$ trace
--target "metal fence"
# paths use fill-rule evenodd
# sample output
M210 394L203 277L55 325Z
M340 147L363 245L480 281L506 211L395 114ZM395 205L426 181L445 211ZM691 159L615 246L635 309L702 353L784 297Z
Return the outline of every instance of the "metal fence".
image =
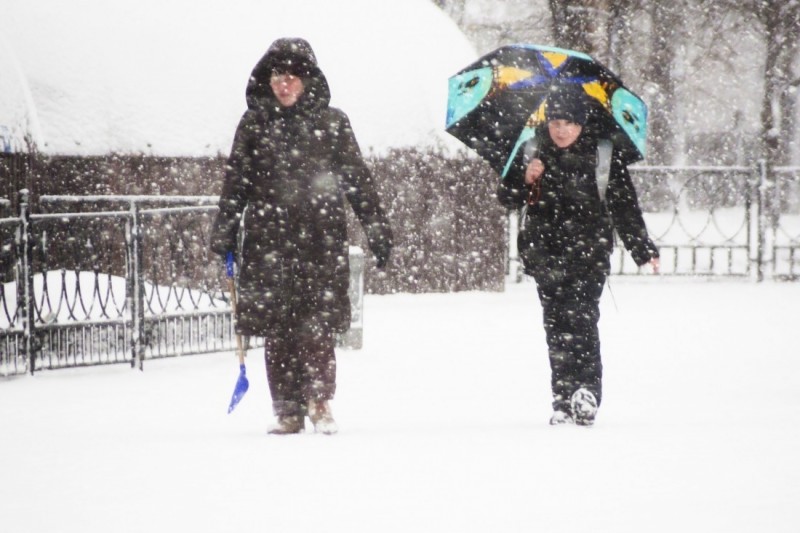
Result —
M25 191L20 196L18 216L0 219L3 246L0 258L0 307L0 375L10 375L47 369L125 362L139 369L147 359L232 350L236 344L232 315L218 258L207 256L210 216L216 209L217 197L80 196L42 196L40 203L44 212L33 214ZM340 346L361 348L363 321L363 252L355 247L350 250L351 278L350 295L353 306L351 330L337 339ZM76 258L69 266L51 264L53 256ZM247 339L257 346L261 339Z
M672 276L742 277L756 280L773 279L797 280L800 273L800 167L776 167L769 171L761 161L757 166L719 167L631 167L631 172L650 234L660 249L662 274ZM647 271L637 267L618 238L612 260L612 275L639 275ZM512 278L522 279L515 243L515 237L518 225L516 214L512 214L509 225L509 272Z
M233 322L218 257L208 257L208 235L217 197L87 196L80 197L42 196L38 213L31 213L27 195L22 193L12 214L10 201L0 202L0 375L11 375L45 369L124 362L140 369L147 359L234 349ZM663 276L736 277L761 281L765 279L798 280L800 274L800 167L771 168L762 163L754 167L633 167L631 171L650 233L661 250ZM351 332L339 338L340 346L361 347L365 257L360 249L352 248L350 293L353 309ZM618 242L612 258L613 275L637 275L641 273ZM509 268L512 278L522 279L515 252L516 219L509 219ZM75 258L69 265L51 258Z

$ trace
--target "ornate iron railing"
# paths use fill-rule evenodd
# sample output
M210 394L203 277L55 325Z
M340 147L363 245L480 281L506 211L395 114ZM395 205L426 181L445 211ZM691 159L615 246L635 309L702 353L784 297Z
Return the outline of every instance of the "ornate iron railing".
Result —
M45 213L29 214L27 197L21 195L19 217L0 219L4 251L0 282L0 375L18 374L34 370L125 362L141 369L145 359L231 350L235 344L232 315L218 257L208 257L208 232L217 197L66 197L46 196L39 199ZM351 298L354 310L350 332L338 338L339 345L359 349L362 337L363 275L363 252L356 248L351 249ZM70 265L53 264L52 256L75 258ZM261 339L248 339L258 345Z
M766 207L763 211L764 245L767 249L763 259L773 277L780 279L797 280L800 276L800 167L777 167L773 170L775 178L774 182L764 179L764 183L768 184L764 189Z
M754 180L753 169L746 167L633 167L631 171L651 237L657 242L661 256L661 268L663 274L702 276L751 276L753 264L750 254L753 242L753 197L758 182ZM642 271L637 268L628 254L623 253L622 243L618 241L612 273L621 274L637 274Z

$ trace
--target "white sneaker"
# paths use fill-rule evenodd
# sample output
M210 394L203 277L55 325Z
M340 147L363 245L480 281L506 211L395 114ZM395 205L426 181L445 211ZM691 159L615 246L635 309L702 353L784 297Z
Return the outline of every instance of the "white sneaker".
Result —
M572 416L568 413L563 411L557 410L553 414L549 422L550 425L561 425L574 423Z
M311 421L314 426L315 432L327 435L332 435L338 433L338 427L333 417L328 401L319 401L311 400L308 405L308 415Z
M584 388L580 388L574 392L571 398L571 407L576 425L589 426L593 426L598 407L598 403L594 394L590 391Z

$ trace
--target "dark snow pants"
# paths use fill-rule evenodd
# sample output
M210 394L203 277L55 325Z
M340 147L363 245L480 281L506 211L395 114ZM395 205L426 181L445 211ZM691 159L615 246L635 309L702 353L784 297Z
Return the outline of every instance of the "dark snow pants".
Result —
M543 318L551 369L551 384L554 410L570 411L570 399L575 390L582 387L594 393L599 405L602 394L602 367L598 323L600 315L599 306L606 275L596 273L588 276L577 276L568 274L558 281L536 278L538 292L543 311Z
M313 323L307 323L297 320L289 320L266 339L265 356L267 376L273 404L273 411L276 416L306 415L309 400L324 401L332 399L336 388L336 375L335 340L330 330Z

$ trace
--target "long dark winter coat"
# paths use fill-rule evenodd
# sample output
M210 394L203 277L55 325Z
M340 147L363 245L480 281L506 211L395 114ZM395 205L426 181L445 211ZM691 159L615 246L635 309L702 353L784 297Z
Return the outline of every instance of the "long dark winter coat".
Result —
M213 251L223 255L229 251L238 251L237 238L242 218L243 222L237 314L237 332L248 335L269 336L287 316L335 332L347 331L350 323L351 308L348 295L349 269L345 203L347 199L365 230L371 249L381 263L387 261L392 245L392 233L346 114L329 106L330 92L326 78L320 70L310 46L302 39L283 39L275 42L254 69L247 90L248 107L239 124L228 163L211 245ZM304 93L294 106L284 108L278 102L270 86L270 76L276 62L285 62L288 57L305 66Z
M549 278L558 283L568 272L576 275L607 274L610 269L609 257L613 250L613 225L638 266L643 265L658 255L657 249L649 238L629 172L616 151L612 155L612 163L606 194L607 208L599 197L596 177L597 149L596 138L587 127L573 145L561 150L555 146L546 132L541 133L542 142L538 156L544 163L545 171L537 187L532 192L524 183L524 168L521 164L498 187L498 198L504 206L516 208L521 207L532 198L518 237L518 250L527 274L534 276L540 283Z

